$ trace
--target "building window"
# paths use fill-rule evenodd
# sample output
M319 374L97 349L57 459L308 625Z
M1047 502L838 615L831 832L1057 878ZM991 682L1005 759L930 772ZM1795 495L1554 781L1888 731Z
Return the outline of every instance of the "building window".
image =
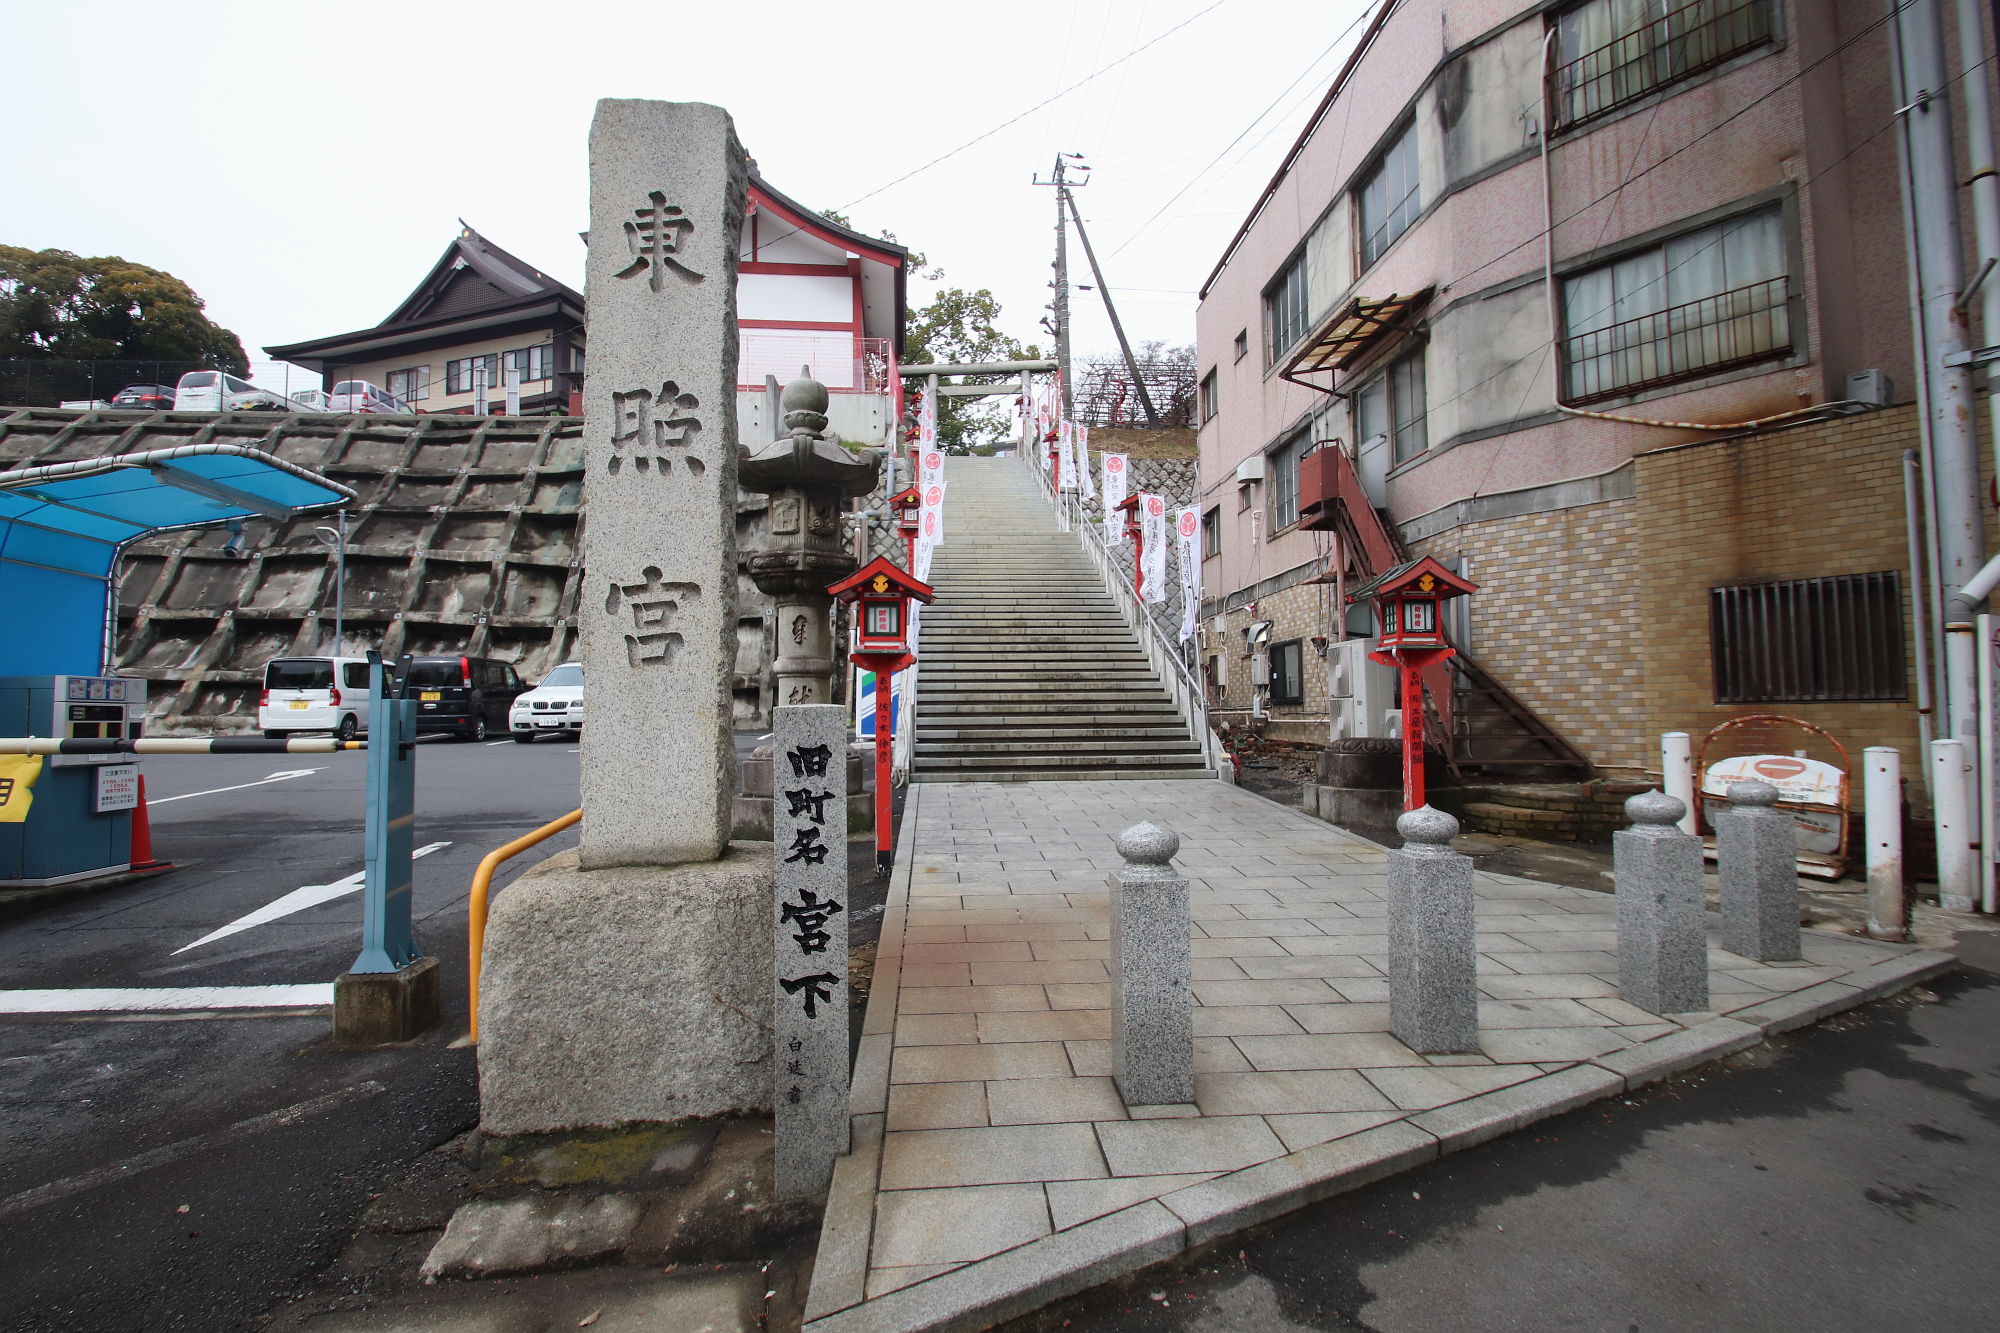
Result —
M1711 646L1715 700L1719 703L1767 703L1905 699L1903 600L1900 572L1886 572L1715 587L1709 590Z
M1240 361L1247 353L1247 330L1242 330L1235 336L1233 349L1235 359Z
M518 370L521 383L549 380L551 376L553 360L553 344L543 344L506 353L507 366Z
M1202 555L1204 559L1218 556L1221 550L1220 527L1220 506L1208 509L1204 514L1202 520Z
M1771 40L1773 33L1770 0L1593 0L1563 13L1556 21L1557 41L1556 67L1551 76L1557 129L1571 126L1614 109L1673 82L1713 67L1741 52Z
M451 394L473 393L477 384L483 383L490 388L498 385L498 357L494 354L446 361L446 393Z
M1204 424L1215 417L1217 413L1217 373L1212 369L1200 380L1199 393L1200 420Z
M1299 462L1311 449L1310 432L1301 431L1267 455L1267 471L1270 478L1270 535L1274 536L1298 521Z
M1707 374L1791 351L1788 264L1781 209L1774 206L1687 234L1565 280L1562 362L1566 398L1581 403Z
M1269 699L1272 704L1298 704L1303 702L1303 687L1301 642L1296 639L1272 645L1269 654Z
M1419 348L1391 364L1384 373L1355 392L1355 440L1364 442L1383 435L1391 441L1392 466L1423 454L1428 449L1426 384L1424 350Z
M1308 332L1307 260L1303 250L1280 273L1264 294L1267 329L1267 354L1273 358L1287 350Z
M1415 221L1421 210L1421 200L1416 125L1414 121L1405 126L1356 190L1360 222L1361 262L1363 269L1375 262Z
M427 400L430 392L431 368L428 364L389 372L385 386L389 394L408 403L413 403Z

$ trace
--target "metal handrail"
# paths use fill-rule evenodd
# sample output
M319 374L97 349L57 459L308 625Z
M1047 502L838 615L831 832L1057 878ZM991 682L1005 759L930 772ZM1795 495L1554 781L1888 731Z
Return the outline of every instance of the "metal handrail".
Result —
M479 991L483 954L483 938L487 923L489 894L494 873L505 861L580 822L584 812L579 809L570 812L532 832L514 840L489 853L480 861L472 881L468 915L469 1042L476 1044L478 1037Z
M1220 738L1210 726L1206 691L1140 599L1129 573L1120 561L1113 559L1097 523L1084 511L1075 492L1055 492L1052 476L1042 491L1053 496L1056 513L1079 534L1084 552L1091 558L1129 626L1135 631L1153 669L1160 674L1193 739L1202 746L1206 767L1219 774L1224 773L1224 750Z

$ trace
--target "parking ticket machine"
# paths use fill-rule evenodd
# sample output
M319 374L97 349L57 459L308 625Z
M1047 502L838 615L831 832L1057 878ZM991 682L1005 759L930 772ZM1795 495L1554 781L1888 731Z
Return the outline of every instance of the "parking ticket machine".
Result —
M0 823L0 886L43 886L117 873L130 867L131 814L137 804L137 766L131 755L50 755L33 789L33 801L24 823ZM146 707L146 681L131 678L58 675L0 677L0 736L76 739L138 739L142 733Z

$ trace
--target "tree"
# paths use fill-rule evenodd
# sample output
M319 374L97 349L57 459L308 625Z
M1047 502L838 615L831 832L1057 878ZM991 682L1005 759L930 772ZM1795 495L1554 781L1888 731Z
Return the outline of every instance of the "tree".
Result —
M957 287L940 290L929 305L911 314L906 325L905 364L961 364L1040 359L1039 347L1017 341L996 327L1002 308L988 288L970 291ZM940 443L947 453L962 454L1006 431L1006 416L988 400L940 396L938 403L938 433ZM966 383L994 382L1006 376L962 377Z
M84 258L63 250L34 251L0 244L0 357L184 361L216 366L240 375L248 372L248 361L239 338L203 315L204 303L186 283L163 271L114 256Z

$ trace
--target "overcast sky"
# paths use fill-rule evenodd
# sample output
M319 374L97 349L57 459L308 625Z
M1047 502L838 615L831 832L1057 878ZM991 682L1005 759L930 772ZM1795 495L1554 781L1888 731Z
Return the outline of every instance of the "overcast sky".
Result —
M1034 185L1059 150L1086 154L1093 183L1077 197L1132 338L1192 343L1195 292L1349 49L1364 0L1103 0L882 7L776 2L743 5L417 0L337 3L122 0L32 4L14 0L6 19L9 72L0 85L0 243L123 256L185 279L257 359L263 346L372 327L400 303L465 221L523 259L580 288L587 209L586 137L595 99L606 96L708 101L725 107L768 181L808 206L844 210L864 232L888 229L943 268L947 285L991 288L1003 305L1003 328L1038 342L1053 249L1054 192ZM1073 298L1079 355L1115 347L1095 292ZM1041 110L1026 111L1156 38L1156 43ZM1073 242L1073 282L1091 282Z

